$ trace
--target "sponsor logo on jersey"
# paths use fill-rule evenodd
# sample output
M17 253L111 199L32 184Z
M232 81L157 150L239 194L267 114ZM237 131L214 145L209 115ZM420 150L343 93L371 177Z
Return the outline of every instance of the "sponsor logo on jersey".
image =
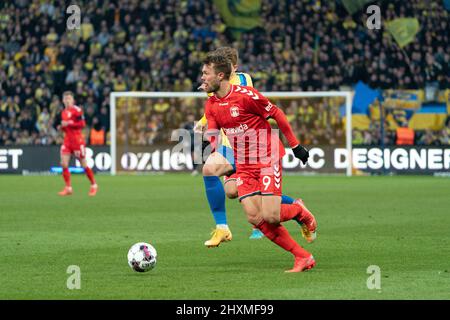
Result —
M219 106L226 106L230 104L227 102L223 103L219 103Z
M237 106L232 106L230 109L231 116L234 117L238 117L239 115L239 107Z
M248 125L246 124L241 124L240 126L233 128L223 128L224 131L226 135L232 134L236 134L243 133L248 129Z
M268 112L272 109L273 105L269 102L267 106L265 108L266 112L267 110Z
M243 184L243 182L239 176L236 180L236 186L239 186Z

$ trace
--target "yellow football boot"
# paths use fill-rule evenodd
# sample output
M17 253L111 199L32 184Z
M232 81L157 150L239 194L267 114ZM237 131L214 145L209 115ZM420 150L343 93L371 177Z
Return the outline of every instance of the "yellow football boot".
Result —
M206 247L210 248L211 247L217 247L219 246L221 242L229 241L232 240L232 234L230 230L229 229L215 228L211 233L212 238L208 240L204 243Z

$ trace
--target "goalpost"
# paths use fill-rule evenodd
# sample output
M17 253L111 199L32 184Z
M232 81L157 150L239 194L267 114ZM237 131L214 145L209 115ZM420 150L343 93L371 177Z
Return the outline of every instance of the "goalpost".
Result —
M111 175L117 175L117 152L118 148L117 141L118 126L117 119L120 99L181 99L196 99L202 102L196 104L197 108L203 111L206 98L205 93L201 92L110 92L110 150L112 163L111 164ZM262 94L271 100L282 99L298 99L313 98L317 99L330 98L343 98L345 107L345 147L347 155L347 161L345 167L345 172L347 176L352 176L352 170L351 156L352 152L352 124L351 120L352 110L352 97L353 93L350 91L328 91L326 92L262 92ZM128 116L128 108L123 114ZM300 117L299 122L303 121ZM125 132L126 136L129 133ZM194 119L198 120L199 118Z

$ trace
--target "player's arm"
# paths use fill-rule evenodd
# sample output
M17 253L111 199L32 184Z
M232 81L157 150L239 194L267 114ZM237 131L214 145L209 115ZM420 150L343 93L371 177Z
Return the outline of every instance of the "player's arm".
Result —
M86 121L85 123L84 117L83 115L79 115L69 126L72 128L77 129L81 129L85 127L86 125Z
M206 126L208 122L206 116L206 114L204 114L202 118L198 121L196 123L193 130L194 130L195 133L203 133L203 131Z
M206 112L199 121L197 121L194 127L194 132L199 133L203 133L203 132L206 127L208 123L206 116ZM200 90L204 90L204 84L203 84L197 89ZM207 93L208 97L210 97L214 94L211 93Z
M259 97L256 99L249 97L249 100L251 100L254 107L254 111L258 114L261 115L266 119L274 119L278 126L278 127L286 138L289 144L292 149L295 156L301 160L305 165L308 160L309 154L307 149L301 146L293 131L291 126L284 112L275 105L271 103L268 99L255 90L254 89L254 93Z
M289 145L290 145L295 156L302 161L303 165L307 163L309 156L309 151L301 145L296 137L288 120L285 114L282 110L275 106L274 106L269 118L271 118L275 120L279 128L283 134L287 138Z
M86 124L83 113L81 112L76 115L75 116L73 120L71 120L67 121L67 126L73 129L81 129L85 127L86 125Z
M208 125L208 129L205 134L206 137L210 143L212 148L212 153L216 149L219 142L220 131L220 127L217 123L213 114L210 110L208 106L208 104L206 104L205 111L205 117L207 120Z
M208 122L206 116L206 114L202 115L204 116L199 120L199 122L202 126L206 126Z
M61 130L62 126L62 124L61 126L62 120L61 113L57 113L53 122L53 127L57 130Z

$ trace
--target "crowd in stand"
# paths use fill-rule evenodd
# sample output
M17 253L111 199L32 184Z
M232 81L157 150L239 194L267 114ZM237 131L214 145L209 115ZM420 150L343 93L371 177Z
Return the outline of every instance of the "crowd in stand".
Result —
M362 130L354 129L352 132L352 142L354 145L377 146L392 146L397 144L397 138L395 130L382 129L379 122L372 122L369 130ZM427 146L450 146L450 121L446 121L446 125L443 129L435 131L431 130L431 129L415 131L413 139L414 145ZM388 123L385 123L385 127L388 128Z
M62 107L61 96L64 90L73 90L77 104L83 107L87 123L86 136L89 137L92 129L103 132L107 142L109 129L109 92L114 91L195 91L199 84L199 74L202 59L209 50L226 45L234 45L240 52L240 69L253 75L255 87L261 91L334 90L350 86L361 80L376 88L422 88L428 84L433 84L441 89L450 88L449 15L440 1L410 1L382 2L382 15L384 20L413 16L419 18L421 29L416 40L401 51L384 30L368 30L364 23L366 16L362 14L349 15L339 1L262 1L262 19L264 27L243 33L239 39L233 38L212 1L144 0L115 1L111 0L76 1L81 10L81 25L79 30L67 30L67 4L64 0L18 0L0 3L0 145L29 144L47 145L60 143L62 136L55 126ZM118 132L131 129L127 125L137 125L138 131L125 133L137 144L153 144L168 137L161 133L164 129L182 127L187 118L201 116L202 106L195 105L178 108L173 104L165 105L152 102L142 102L136 109L145 111L130 116L132 123L118 123ZM321 102L303 106L282 104L304 143L341 143L343 130L342 121L335 109ZM309 122L308 111L318 115ZM328 112L320 112L311 108L321 108Z
M171 138L172 130L179 128L188 128L188 123L202 116L204 99L184 99L178 98L162 99L154 99L120 98L117 105L117 137L119 144L138 145L149 145L168 142ZM308 145L328 144L337 145L345 145L345 133L342 126L342 119L340 115L340 107L345 100L342 98L336 97L332 98L309 98L273 99L274 103L285 111L288 120L303 144Z

